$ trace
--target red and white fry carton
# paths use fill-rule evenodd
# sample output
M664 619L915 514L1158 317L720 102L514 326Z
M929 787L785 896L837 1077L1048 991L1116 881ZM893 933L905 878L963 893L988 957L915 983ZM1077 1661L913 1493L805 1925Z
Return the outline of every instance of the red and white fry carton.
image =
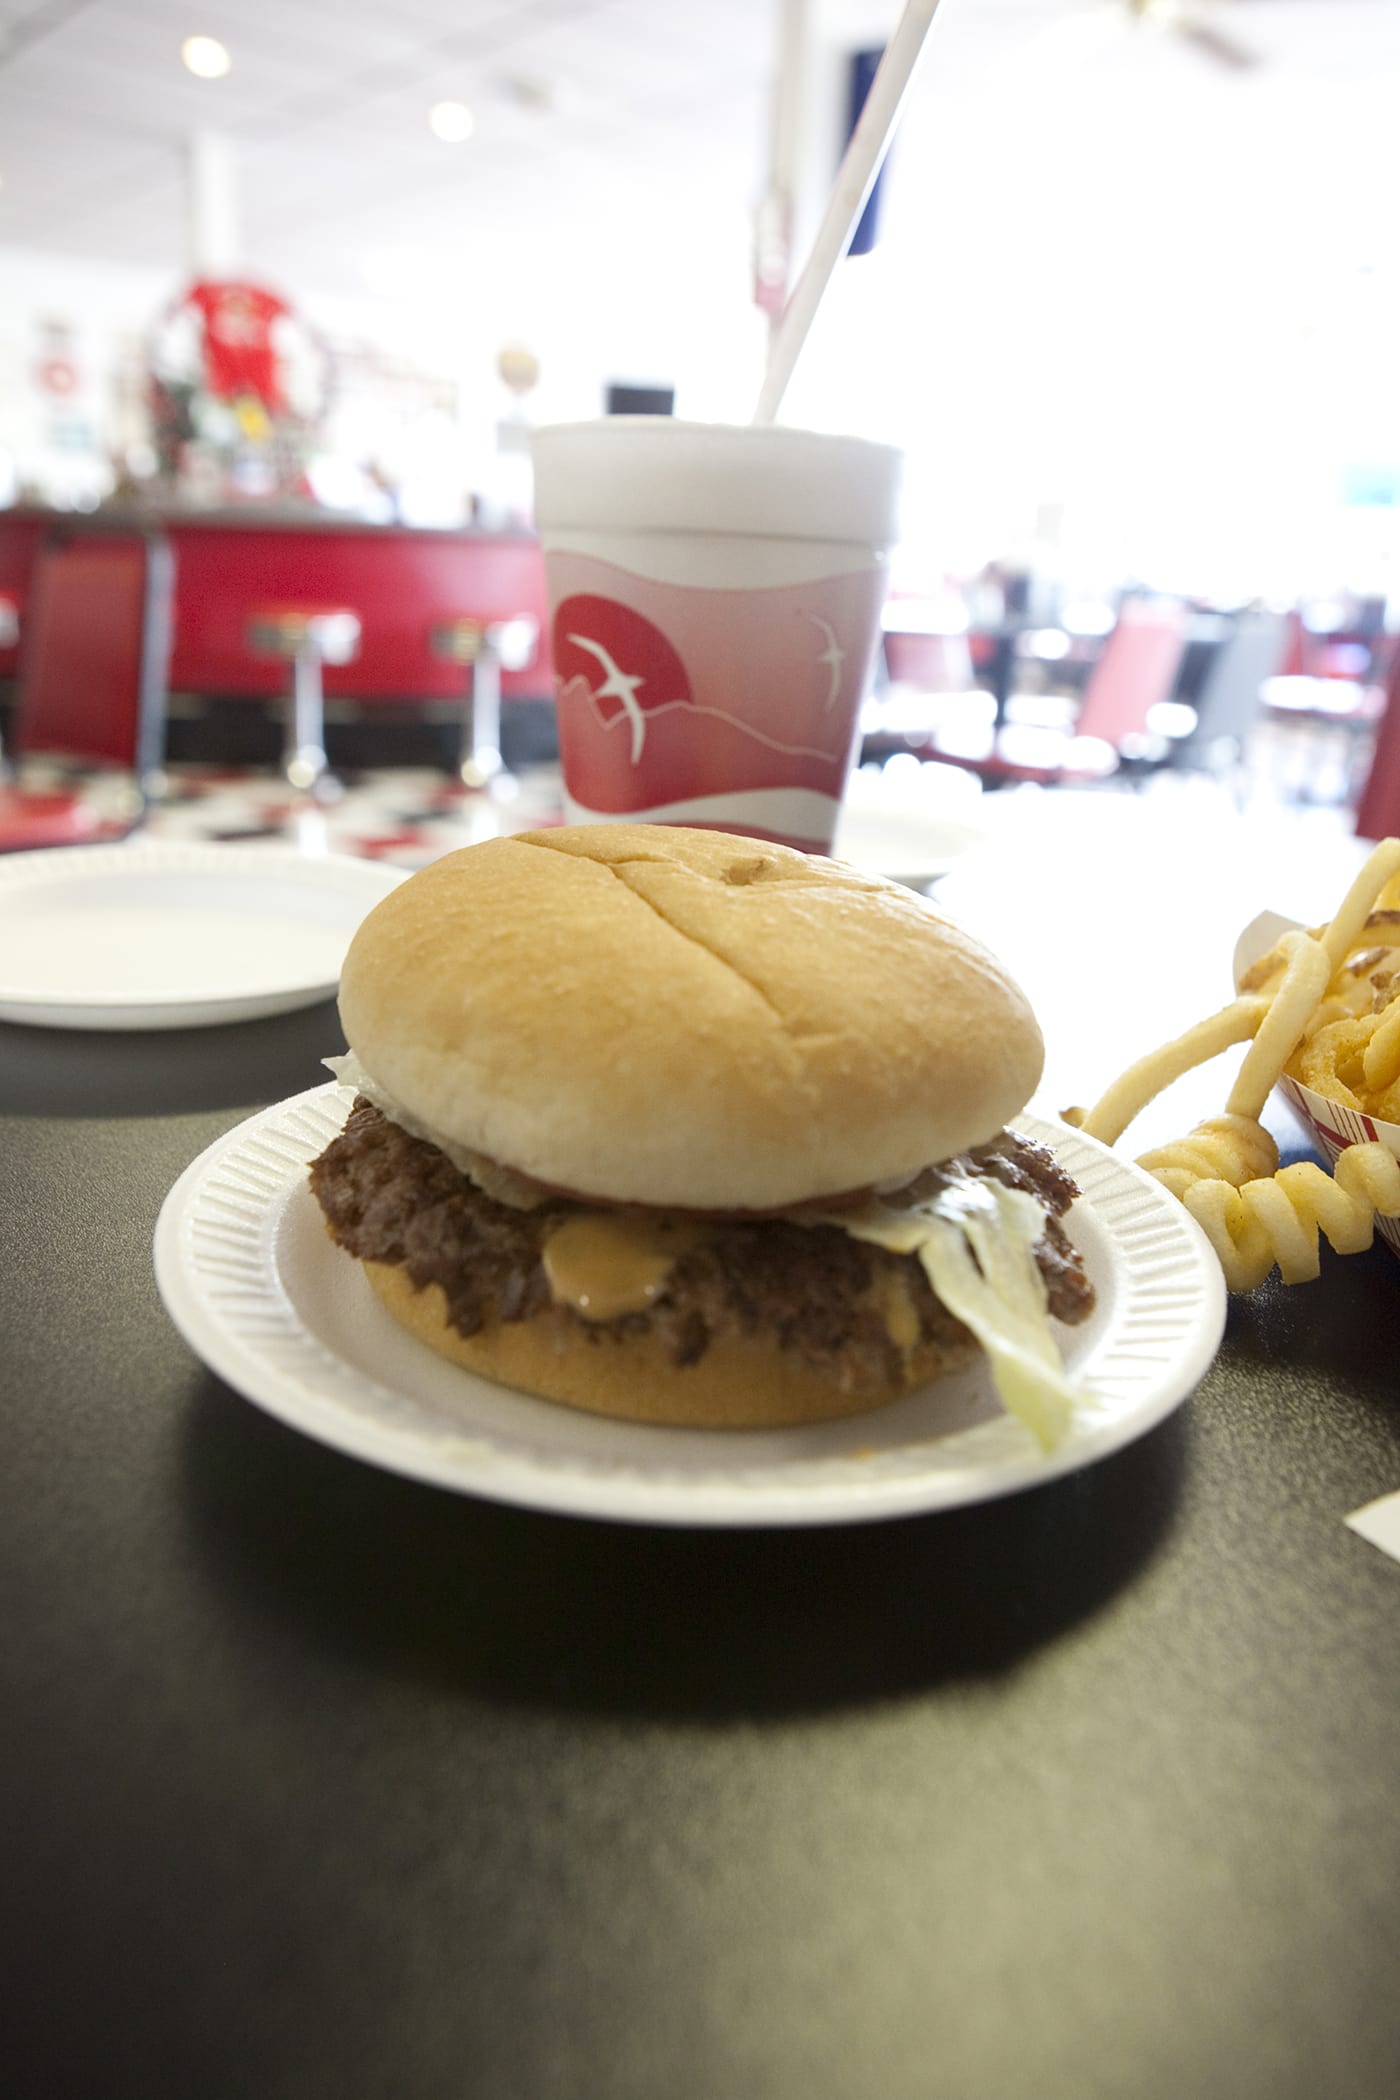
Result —
M1342 1151L1357 1143L1379 1142L1400 1162L1400 1124L1374 1119L1314 1090L1285 1075L1277 1088L1308 1129L1331 1169ZM1298 922L1273 913L1262 913L1243 930L1236 945L1233 966L1236 987L1251 964L1273 947L1284 933L1298 929ZM1400 1218L1376 1217L1376 1230L1393 1252L1400 1258Z

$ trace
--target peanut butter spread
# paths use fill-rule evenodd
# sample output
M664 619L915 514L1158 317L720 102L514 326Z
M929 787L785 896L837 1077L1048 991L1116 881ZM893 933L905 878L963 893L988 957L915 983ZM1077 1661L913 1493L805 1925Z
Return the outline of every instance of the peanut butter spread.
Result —
M798 1359L838 1376L854 1390L893 1377L910 1350L961 1346L972 1338L957 1316L940 1302L919 1258L854 1235L858 1215L834 1221L721 1217L612 1208L547 1195L528 1210L491 1197L432 1144L413 1136L361 1097L342 1131L311 1166L311 1183L336 1241L361 1260L404 1265L416 1288L441 1287L450 1324L467 1338L496 1324L539 1317L584 1324L597 1338L647 1326L679 1365L701 1360L712 1339L768 1333ZM1075 1190L1045 1148L1009 1132L964 1160L965 1169L1036 1193L1044 1221L1036 1255L1054 1317L1073 1323L1087 1316L1094 1292L1059 1221ZM942 1169L922 1178L933 1190L948 1179Z
M678 1257L714 1235L699 1223L658 1215L586 1210L565 1217L550 1233L540 1256L552 1297L591 1321L605 1321L648 1310L662 1292Z

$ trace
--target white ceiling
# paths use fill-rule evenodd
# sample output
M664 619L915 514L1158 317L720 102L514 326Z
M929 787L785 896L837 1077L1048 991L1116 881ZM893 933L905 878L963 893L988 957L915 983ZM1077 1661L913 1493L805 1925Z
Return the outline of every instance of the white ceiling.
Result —
M238 156L245 253L267 277L304 288L362 295L376 256L406 249L443 256L455 270L510 250L546 257L596 241L601 227L669 227L672 242L710 216L747 214L763 187L779 0L42 0L39 0L0 0L0 243L179 270L185 265L183 143L202 126L228 135ZM1198 67L1201 79L1236 79L1255 100L1275 85L1296 98L1314 82L1335 91L1400 71L1400 0L1193 0L1197 12L1259 54L1261 65L1236 75L1180 39L1145 30L1128 19L1132 0L944 0L919 92L940 123L995 121L998 77L1044 67L1046 86L1106 34L1140 45L1143 66ZM897 13L897 0L815 0L823 36L877 42ZM180 64L179 41L193 31L219 36L233 52L233 71L220 82L197 81ZM477 134L464 146L442 145L425 128L427 106L445 96L470 103Z
M460 246L464 229L489 212L494 227L573 217L580 205L704 181L750 193L762 141L774 36L767 6L748 0L706 0L703 8L660 7L651 0L402 0L390 9L380 0L0 0L0 227L0 241L135 262L178 264L183 233L182 145L191 130L212 126L232 138L240 161L245 248L268 272L352 289L356 257L381 245ZM235 58L222 81L198 81L180 64L179 41L192 31L220 36ZM468 101L478 117L476 137L459 148L441 144L425 127L428 105L445 96ZM530 108L513 88L516 81L558 89L557 109Z

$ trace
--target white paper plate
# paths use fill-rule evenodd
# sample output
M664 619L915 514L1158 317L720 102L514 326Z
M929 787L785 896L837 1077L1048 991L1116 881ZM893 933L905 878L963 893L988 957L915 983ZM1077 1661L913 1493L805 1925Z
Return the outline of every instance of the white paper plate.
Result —
M834 857L918 889L944 875L973 847L984 842L985 834L974 827L943 819L925 818L900 810L881 815L862 810L843 811L832 850Z
M944 876L969 850L986 842L987 832L978 824L921 806L905 780L894 786L883 774L857 768L850 775L840 812L833 854L865 869L917 888Z
M223 1023L279 1013L314 1003L334 993L348 941L369 909L404 878L403 872L345 856L311 857L283 847L136 841L112 846L68 848L21 854L0 865L0 1020L80 1029L161 1029Z
M875 1519L987 1500L1080 1468L1142 1435L1187 1396L1211 1362L1224 1326L1225 1294L1218 1262L1189 1215L1150 1178L1078 1132L1024 1115L1018 1127L1050 1141L1085 1193L1069 1221L1100 1294L1092 1320L1062 1334L1066 1357L1086 1395L1076 1428L1053 1458L1044 1458L1023 1426L1003 1414L980 1367L873 1413L814 1428L770 1433L693 1432L619 1423L523 1396L456 1369L418 1343L383 1310L355 1263L329 1242L305 1169L344 1122L349 1097L331 1084L272 1107L239 1126L194 1162L167 1196L155 1237L156 1278L171 1317L202 1360L249 1400L329 1446L413 1478L539 1509L642 1522L696 1525L796 1525Z

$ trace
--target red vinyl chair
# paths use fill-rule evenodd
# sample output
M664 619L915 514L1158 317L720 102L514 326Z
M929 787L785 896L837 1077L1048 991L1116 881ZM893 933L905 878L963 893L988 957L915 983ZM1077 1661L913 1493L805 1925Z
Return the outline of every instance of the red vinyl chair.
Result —
M1400 834L1400 649L1391 658L1385 689L1384 707L1376 728L1374 748L1366 781L1359 797L1355 828L1360 837L1376 840Z
M24 620L25 604L38 551L52 527L52 515L25 509L0 509L0 600L5 601L0 607L0 682L12 682L18 674L18 643Z
M995 698L976 684L968 633L886 625L882 640L884 684L867 698L861 716L862 757L880 759L905 751L922 756L939 756L932 746L947 733L989 749L996 716ZM886 610L897 620L900 616L898 606Z
M1189 618L1186 607L1176 600L1131 600L1124 606L1092 670L1072 729L1010 724L998 730L985 729L965 741L954 731L945 731L924 755L965 766L993 785L1020 781L1069 784L1099 781L1161 746L1163 757L1170 748L1164 739L1155 738L1149 717L1173 694L1186 644Z
M12 734L19 784L0 787L0 850L69 843L122 833L138 822L157 778L162 758L173 577L173 558L163 537L141 533L76 529L56 532L39 553L25 605L19 676ZM116 777L119 806L106 813L90 792L66 775ZM40 760L64 774L60 788L35 789L32 776Z

